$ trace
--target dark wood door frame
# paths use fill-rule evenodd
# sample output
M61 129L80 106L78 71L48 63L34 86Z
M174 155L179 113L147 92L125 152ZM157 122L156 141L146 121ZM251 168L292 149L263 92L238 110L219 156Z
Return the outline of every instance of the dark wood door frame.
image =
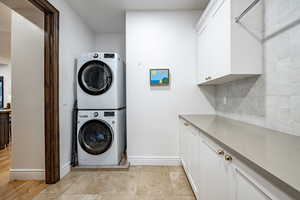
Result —
M44 65L44 108L45 114L44 118L45 122L44 132L45 136L45 182L48 184L52 184L58 182L60 179L60 160L59 137L59 11L51 4L46 0L22 0L26 3L30 3L44 14ZM8 0L0 0L2 2L13 9L14 3Z
M45 180L47 184L52 184L58 182L60 179L60 161L59 138L59 11L52 5L46 0L27 0L35 6L44 13L44 31L45 35L44 44L45 53L44 58L44 81L45 113Z

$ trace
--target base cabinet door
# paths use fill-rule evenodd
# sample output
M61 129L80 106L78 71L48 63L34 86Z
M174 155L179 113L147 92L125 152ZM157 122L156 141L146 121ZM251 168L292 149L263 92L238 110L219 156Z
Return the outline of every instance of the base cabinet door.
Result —
M188 165L189 160L188 155L188 138L189 134L188 133L188 127L187 129L188 124L186 122L182 121L180 121L180 134L179 138L180 142L180 154L182 162L184 162L185 165Z
M192 179L192 186L196 196L198 197L199 193L199 181L201 178L201 173L200 175L202 164L201 166L200 159L200 152L201 154L200 148L201 142L199 132L192 127L190 129L190 134L191 136L189 145L190 147L190 154L191 164L190 171Z
M230 200L231 198L230 192L231 192L229 181L229 176L230 178L229 171L223 159L222 160L223 156L218 154L219 150L207 142L203 140L201 147L201 159L202 169L201 176L202 178L200 182L200 193L201 199L206 200L219 200L223 199Z
M186 173L187 174L194 191L196 196L197 196L198 192L198 186L197 181L199 177L200 171L199 172L200 166L200 158L199 160L200 153L199 149L200 139L199 133L187 123L182 121L180 124L180 149L181 161L183 162Z
M271 198L269 197L261 190L247 179L247 178L242 175L238 173L237 172L236 187L236 194L237 200L271 200Z
M278 195L282 198L277 197L278 194L273 194L269 192L268 188L270 189L271 186L266 188L260 185L260 181L259 183L255 178L246 173L241 169L235 166L234 167L234 171L233 178L235 186L234 188L235 194L236 195L235 200L278 200L282 199L289 200L290 198L286 196L281 196L285 194ZM269 185L271 184L266 183L263 185Z

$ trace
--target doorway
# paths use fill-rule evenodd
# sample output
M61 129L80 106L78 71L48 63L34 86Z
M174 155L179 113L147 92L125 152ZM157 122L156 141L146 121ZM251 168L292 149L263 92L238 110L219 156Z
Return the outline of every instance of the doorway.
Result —
M0 0L4 4L16 12L20 11L20 4L24 3L33 7L43 13L43 27L42 27L44 38L43 74L44 74L42 86L44 90L43 94L44 120L43 130L44 128L45 164L45 182L48 184L53 184L60 180L60 169L59 146L59 75L59 57L59 18L59 11L46 0L20 0L16 1L12 0ZM32 19L32 15L23 15L26 18L37 26L39 22ZM21 16L22 12L18 12ZM27 79L31 77L23 77ZM28 49L30 52L30 45Z

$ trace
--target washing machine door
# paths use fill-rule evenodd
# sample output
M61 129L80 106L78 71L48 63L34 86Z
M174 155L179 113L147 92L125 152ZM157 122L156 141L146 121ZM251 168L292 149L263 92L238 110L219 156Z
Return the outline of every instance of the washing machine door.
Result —
M110 88L112 84L113 76L112 72L109 66L103 62L98 60L94 60L86 63L80 68L78 75L78 81L81 88L85 92L90 95L100 95L108 91Z
M107 151L108 151L112 144L113 140L113 132L111 127L106 123L102 121L96 120L92 120L87 122L80 128L80 129L78 137L79 143L82 149L88 153L94 155L98 155L102 154Z

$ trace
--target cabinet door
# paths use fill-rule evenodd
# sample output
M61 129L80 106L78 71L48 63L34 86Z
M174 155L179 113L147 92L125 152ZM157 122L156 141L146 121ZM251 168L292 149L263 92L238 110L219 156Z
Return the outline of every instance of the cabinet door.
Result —
M198 196L200 187L199 183L201 179L201 165L200 160L201 146L200 148L201 143L201 139L199 133L199 131L192 127L190 127L190 131L191 135L190 139L190 143L189 143L191 151L190 152L191 168L190 167L191 173L193 184L192 182L195 194L196 192L196 196Z
M201 177L202 179L200 185L200 191L199 195L202 199L207 200L219 200L223 199L230 200L231 198L231 189L229 184L229 180L230 175L228 173L223 156L219 156L216 152L217 150L212 145L207 142L203 140L201 150L201 166L202 164Z
M186 172L191 174L192 170L193 161L194 149L196 148L194 144L193 145L194 137L191 131L190 130L191 127L190 126L187 122L182 121L181 125L180 138L180 150L181 158L184 163L186 170L188 170L188 172Z
M188 175L192 186L196 196L198 196L199 187L200 169L200 149L199 147L201 143L200 140L199 132L191 126L186 123L187 122L182 122L181 124L180 139L180 152L181 158L184 163L185 170Z
M273 196L258 185L257 185L253 179L243 172L236 168L235 173L235 183L236 199L234 200L275 200L275 196L274 198Z
M181 120L180 121L180 136L179 140L180 144L180 154L181 160L185 163L183 164L187 164L188 156L188 144L187 146L188 140L187 142L188 138L187 136L188 134L188 127L187 129L188 124L185 122Z
M231 14L230 16L231 9L230 0L220 0L220 2L216 4L216 7L212 14L210 23L209 36L210 45L212 46L211 52L212 52L209 75L213 79L218 78L230 74L230 60L231 54L230 49L231 35L230 31L231 25Z
M207 25L204 25L198 34L198 45L197 43L198 49L198 74L199 78L198 79L199 83L201 83L205 82L208 75L208 64L209 60L208 57L209 55L207 51L208 50L207 31Z
M186 137L187 137L188 144L187 145L187 165L190 173L193 177L193 161L194 163L193 159L193 155L195 146L194 147L193 140L193 136L190 130L191 129L188 129L188 133Z

